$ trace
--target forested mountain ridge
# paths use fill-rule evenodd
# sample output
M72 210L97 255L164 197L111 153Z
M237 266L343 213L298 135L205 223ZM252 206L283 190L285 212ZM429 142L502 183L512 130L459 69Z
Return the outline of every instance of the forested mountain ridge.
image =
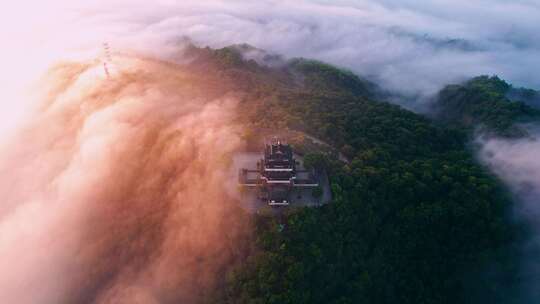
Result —
M518 137L526 135L526 131L516 124L525 123L540 119L540 111L527 104L526 100L532 102L536 94L535 90L516 89L496 76L491 77L485 76L479 76L462 84L446 86L439 94L437 104L438 118L450 124L465 128L471 128L480 127L485 131L499 135L510 137Z
M494 303L501 299L499 280L484 277L486 268L514 267L504 259L511 243L518 237L516 226L506 218L512 201L500 183L478 164L466 146L468 125L449 128L393 104L377 101L369 82L340 69L317 62L299 59L274 67L260 65L254 60L245 60L236 48L225 48L220 50L200 49L202 56L191 63L196 70L204 57L204 71L219 73L219 78L244 94L239 119L256 136L259 129L296 129L318 136L347 153L352 161L347 165L328 155L315 154L305 155L314 165L325 168L329 173L334 199L332 203L318 208L288 209L282 217L260 214L255 217L255 249L249 253L243 266L231 272L224 287L214 295L214 303L476 303L476 295L482 295L482 300Z

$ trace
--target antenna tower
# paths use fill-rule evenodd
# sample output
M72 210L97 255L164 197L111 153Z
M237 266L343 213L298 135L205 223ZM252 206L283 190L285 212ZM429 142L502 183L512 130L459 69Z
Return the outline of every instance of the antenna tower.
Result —
M105 59L103 63L104 70L107 77L108 78L110 78L109 66L108 66L112 61L112 57L111 57L109 44L106 42L104 42L103 45Z

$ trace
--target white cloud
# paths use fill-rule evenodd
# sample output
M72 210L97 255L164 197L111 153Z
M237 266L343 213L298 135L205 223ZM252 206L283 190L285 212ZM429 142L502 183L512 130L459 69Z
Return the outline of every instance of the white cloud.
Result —
M157 56L174 53L174 42L185 35L204 45L216 47L245 42L264 49L291 57L300 56L315 58L349 68L361 75L368 75L390 89L405 93L431 94L445 84L480 74L497 74L515 84L540 88L540 74L535 70L540 64L540 32L538 28L540 17L540 5L535 1L414 1L383 0L295 1L270 0L253 2L243 1L129 1L124 0L96 1L91 3L53 0L47 5L42 5L32 13L23 8L6 22L16 28L20 26L24 29L28 18L18 18L26 13L37 21L30 23L44 29L41 38L47 37L52 49L64 49L76 45L86 47L99 45L102 40L108 40L114 47L143 50ZM40 18L42 8L54 18ZM20 7L33 7L37 4L23 1ZM25 35L33 34L34 25L29 32L26 25Z

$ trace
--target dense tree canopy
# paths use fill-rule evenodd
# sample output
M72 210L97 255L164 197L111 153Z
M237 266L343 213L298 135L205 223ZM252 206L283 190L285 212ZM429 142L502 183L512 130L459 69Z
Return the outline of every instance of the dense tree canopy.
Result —
M256 249L247 256L245 264L230 273L225 286L215 297L217 303L456 303L473 301L465 291L472 288L466 285L489 265L500 262L501 253L515 237L515 228L505 217L510 204L510 198L499 183L475 162L466 145L466 134L474 124L483 123L503 132L524 115L536 115L535 111L519 102L505 100L505 83L496 79L481 77L461 86L450 86L441 92L446 118L459 123L457 128L436 124L424 117L392 104L373 100L375 86L349 72L317 62L300 59L272 68L258 66L255 62L246 63L229 49L215 51L213 59L229 79L248 79L250 87L240 86L246 91L240 120L254 130L269 128L300 130L323 139L348 154L351 162L345 163L328 154L314 153L306 155L306 166L324 168L329 174L333 196L332 203L316 208L289 208L280 215L256 215ZM488 281L478 286L493 298L497 298L494 283ZM485 110L485 97L490 101L490 110Z
M537 120L540 116L540 111L526 104L523 100L533 100L535 91L522 89L513 89L511 85L497 77L480 76L472 79L464 84L456 85L449 85L440 92L438 102L439 110L439 117L452 124L467 128L481 127L486 131L505 136L522 136L526 134L525 130L517 126L516 123Z

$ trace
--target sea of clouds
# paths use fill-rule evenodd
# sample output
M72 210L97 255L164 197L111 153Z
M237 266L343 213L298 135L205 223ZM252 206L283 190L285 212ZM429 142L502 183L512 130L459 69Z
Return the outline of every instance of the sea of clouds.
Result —
M3 21L6 25L0 32L8 35L9 42L4 60L23 51L30 61L36 51L46 49L50 53L63 53L69 45L70 51L97 48L106 40L114 47L135 49L161 57L169 56L177 51L178 42L187 36L201 46L221 47L239 43L247 43L262 49L290 57L306 57L318 59L350 69L377 82L384 87L404 94L423 96L433 94L444 85L482 74L496 74L516 85L540 89L540 73L536 70L540 63L540 34L538 27L540 16L540 3L535 0L507 1L497 0L465 1L447 1L341 0L333 1L315 0L285 1L281 0L247 1L232 0L180 1L163 0L150 2L141 0L77 1L51 0L40 4L26 0L12 4ZM11 68L22 63L9 60Z
M496 74L516 85L540 88L540 76L536 69L540 64L540 34L538 27L540 16L540 4L536 1L394 1L390 0L324 1L211 1L160 1L151 5L139 1L113 2L105 1L91 6L95 8L94 14L88 14L86 24L101 24L103 33L111 37L132 36L131 44L152 52L163 52L152 48L165 45L173 46L180 37L187 36L200 45L220 47L238 43L247 43L259 48L290 57L305 57L314 58L348 68L377 82L386 88L407 94L420 95L433 94L443 85L481 74ZM160 44L144 45L148 40L159 40Z

